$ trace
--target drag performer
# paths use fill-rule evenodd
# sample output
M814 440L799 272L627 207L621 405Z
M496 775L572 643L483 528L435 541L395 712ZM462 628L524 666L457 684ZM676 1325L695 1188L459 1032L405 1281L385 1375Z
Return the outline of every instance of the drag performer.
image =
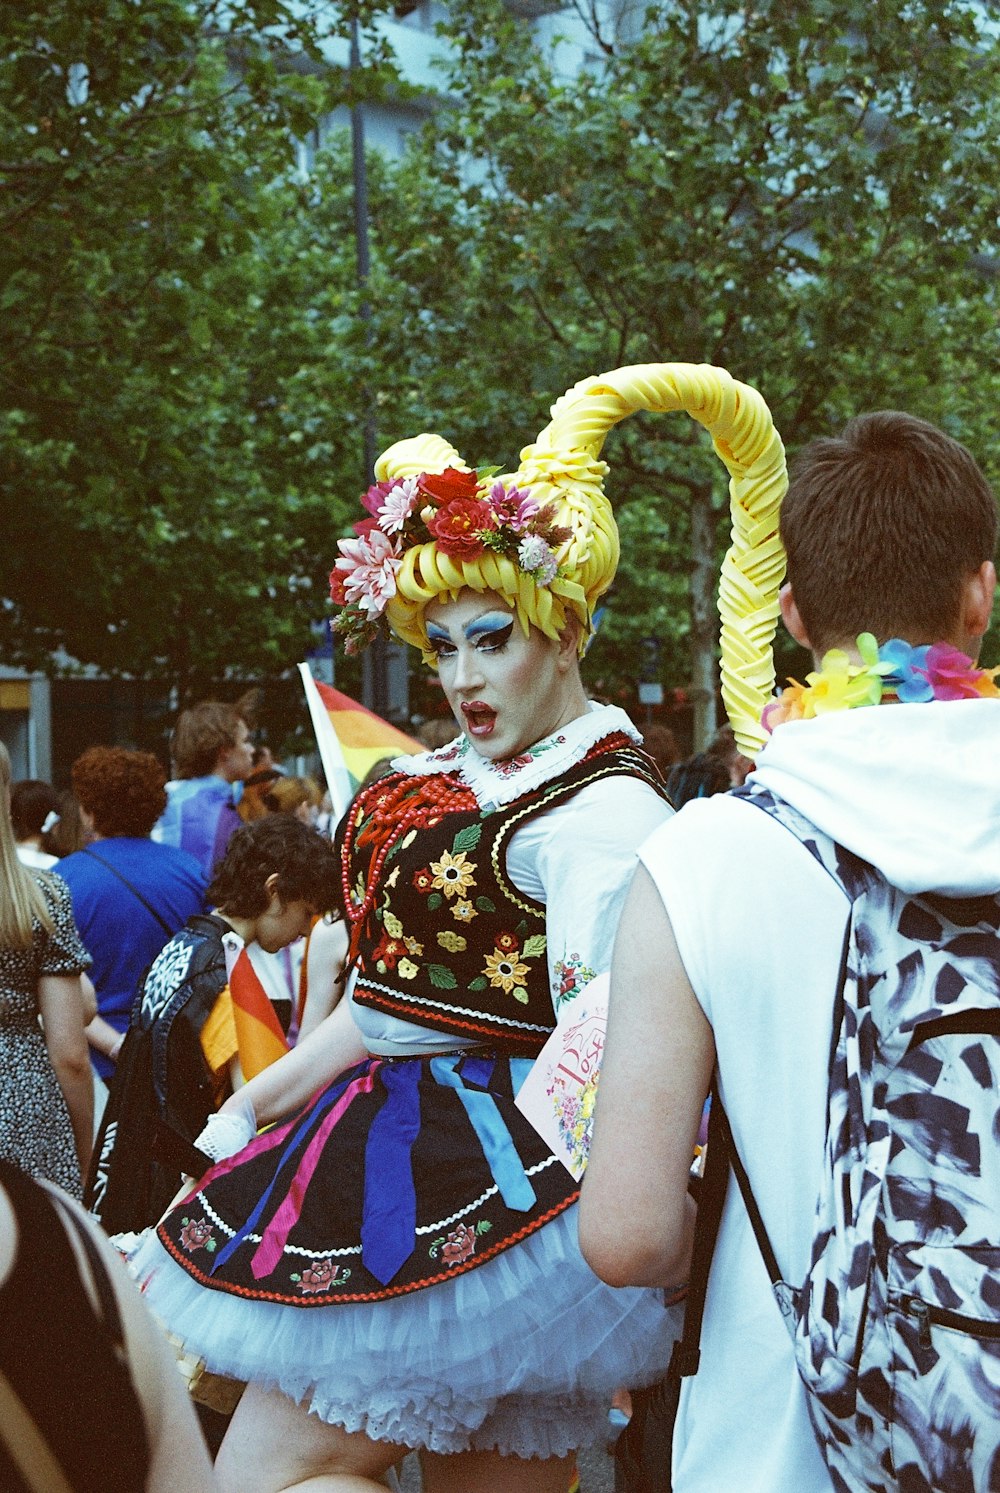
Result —
M678 1323L654 1290L604 1288L582 1260L577 1243L577 1185L512 1102L537 1052L595 974L606 969L637 846L669 813L657 774L623 712L588 703L578 672L597 601L613 579L619 548L599 454L608 429L635 409L688 410L708 427L735 480L753 493L774 445L753 393L716 369L654 364L584 381L555 404L552 421L509 476L470 472L456 450L434 435L399 442L380 458L355 539L343 541L332 580L340 631L357 647L385 622L435 667L463 734L439 750L403 760L357 798L339 832L343 890L352 931L348 996L306 1041L228 1101L198 1142L218 1162L145 1245L136 1262L153 1308L211 1371L249 1381L217 1463L224 1489L372 1489L409 1448L421 1448L426 1493L565 1493L571 1452L600 1434L614 1387L649 1383L663 1373ZM741 597L754 591L743 567Z

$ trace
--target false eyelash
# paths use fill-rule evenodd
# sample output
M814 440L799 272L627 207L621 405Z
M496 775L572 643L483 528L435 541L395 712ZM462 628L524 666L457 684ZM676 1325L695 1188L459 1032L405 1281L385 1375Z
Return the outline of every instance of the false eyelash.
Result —
M498 630L482 635L477 641L476 645L482 652L497 653L503 650L509 642L513 631L513 619L510 624Z

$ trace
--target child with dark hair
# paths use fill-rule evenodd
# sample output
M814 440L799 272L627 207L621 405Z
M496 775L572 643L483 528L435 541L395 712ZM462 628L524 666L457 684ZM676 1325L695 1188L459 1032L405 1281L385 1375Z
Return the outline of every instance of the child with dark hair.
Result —
M308 932L314 920L338 906L338 868L331 843L292 816L274 815L238 829L208 891L213 913L191 917L154 960L136 999L96 1146L87 1192L87 1204L109 1232L139 1230L156 1221L180 1185L181 1174L206 1167L191 1145L210 1115L244 1080L241 1049L228 972L238 957L245 978L255 981L249 961L239 956L252 943L272 954ZM282 1051L282 1038L260 982L249 994L260 1002L261 1025L274 1024L274 1057Z

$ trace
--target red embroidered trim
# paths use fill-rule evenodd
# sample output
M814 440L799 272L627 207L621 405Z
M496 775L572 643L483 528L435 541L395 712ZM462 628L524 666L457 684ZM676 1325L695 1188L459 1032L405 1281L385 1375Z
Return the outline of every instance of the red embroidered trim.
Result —
M500 1025L481 1024L444 1014L436 1016L425 1008L402 1000L395 1000L390 996L380 991L376 994L359 985L355 989L352 998L360 1000L361 1004L365 1004L365 997L381 1010L385 1005L418 1018L421 1024L432 1026L436 1025L446 1032L455 1027L460 1027L472 1032L529 1044L539 1051L550 1033L544 1034L530 1033Z
M287 1296L274 1292L250 1289L209 1276L200 1271L189 1256L180 1252L161 1224L157 1231L158 1238L179 1265L200 1284L250 1300L266 1300L296 1308L327 1307L345 1303L375 1302L410 1293L442 1282L476 1267L535 1232L556 1217L579 1198L579 1189L575 1189L565 1199L513 1235L508 1235L491 1249L437 1275L397 1287L386 1287L377 1292L346 1294L321 1300Z

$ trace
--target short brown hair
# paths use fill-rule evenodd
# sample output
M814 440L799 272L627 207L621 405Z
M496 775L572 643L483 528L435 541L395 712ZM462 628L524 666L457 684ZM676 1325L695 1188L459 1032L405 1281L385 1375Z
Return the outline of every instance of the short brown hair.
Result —
M211 775L221 753L237 744L242 716L234 706L215 701L204 701L182 712L178 718L171 743L172 755L178 778L187 779Z
M993 493L968 449L926 421L900 412L886 411L855 417L839 437L814 440L792 464L789 489L781 508L780 531L788 556L788 577L797 607L813 648L820 651L870 630L878 638L946 638L957 620L962 581L995 555L998 511Z
M243 918L257 918L271 902L266 883L272 874L278 875L274 891L283 904L302 899L320 915L341 909L339 861L331 841L289 814L269 814L237 829L229 840L223 860L217 868L207 894L209 902L225 914Z
M73 791L82 808L93 817L96 833L107 838L124 836L142 838L147 836L166 807L165 774L159 761L153 754L116 747L97 746L87 749L74 763L71 772Z

